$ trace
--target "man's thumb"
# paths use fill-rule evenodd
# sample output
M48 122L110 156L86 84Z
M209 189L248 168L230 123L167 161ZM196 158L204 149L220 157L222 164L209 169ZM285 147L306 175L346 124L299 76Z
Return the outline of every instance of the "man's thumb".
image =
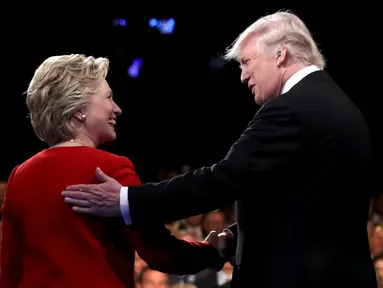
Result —
M214 230L212 230L208 235L204 241L205 242L206 242L210 243L214 241L214 238L218 236L218 233Z
M108 176L98 167L96 169L96 176L100 182L107 182L114 181L114 179Z

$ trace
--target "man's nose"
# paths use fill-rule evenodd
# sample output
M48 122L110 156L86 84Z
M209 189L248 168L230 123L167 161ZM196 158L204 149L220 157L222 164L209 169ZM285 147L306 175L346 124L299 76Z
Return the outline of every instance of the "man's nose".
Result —
M243 70L241 72L241 82L243 83L247 83L249 79L249 76L247 72Z

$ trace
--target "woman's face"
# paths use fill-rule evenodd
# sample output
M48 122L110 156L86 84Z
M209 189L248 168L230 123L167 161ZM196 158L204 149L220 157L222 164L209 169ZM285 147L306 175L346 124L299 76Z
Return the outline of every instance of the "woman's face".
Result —
M89 104L83 113L85 115L84 124L85 131L86 136L90 138L96 145L99 145L115 140L116 136L115 130L116 120L117 116L121 114L121 110L117 104L113 101L113 97L112 92L106 80L103 80L100 91L96 94L92 96Z

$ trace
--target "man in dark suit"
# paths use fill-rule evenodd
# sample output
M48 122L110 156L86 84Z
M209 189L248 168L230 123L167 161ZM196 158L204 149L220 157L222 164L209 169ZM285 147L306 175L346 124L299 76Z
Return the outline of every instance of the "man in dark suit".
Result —
M263 105L222 161L210 167L205 167L159 183L152 183L137 187L123 187L97 169L100 179L107 182L96 185L73 185L62 192L66 202L75 206L74 211L106 217L123 216L126 224L143 225L149 222L170 222L217 209L236 202L237 224L230 228L237 240L232 287L287 288L337 288L342 287L369 288L376 287L374 270L370 255L366 228L370 201L370 164L372 157L369 130L361 113L327 73L323 71L325 62L305 24L296 16L287 12L278 12L259 19L242 33L227 52L226 59L237 59L242 67L241 80L246 83L254 95L256 103Z

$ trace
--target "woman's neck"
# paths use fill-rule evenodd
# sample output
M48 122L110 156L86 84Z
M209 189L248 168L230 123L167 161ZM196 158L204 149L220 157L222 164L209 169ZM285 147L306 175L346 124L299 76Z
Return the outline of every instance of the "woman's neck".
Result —
M61 142L51 147L51 148L56 147L62 147L79 146L86 146L94 148L97 146L95 144L90 138L86 137L77 137L75 138Z

